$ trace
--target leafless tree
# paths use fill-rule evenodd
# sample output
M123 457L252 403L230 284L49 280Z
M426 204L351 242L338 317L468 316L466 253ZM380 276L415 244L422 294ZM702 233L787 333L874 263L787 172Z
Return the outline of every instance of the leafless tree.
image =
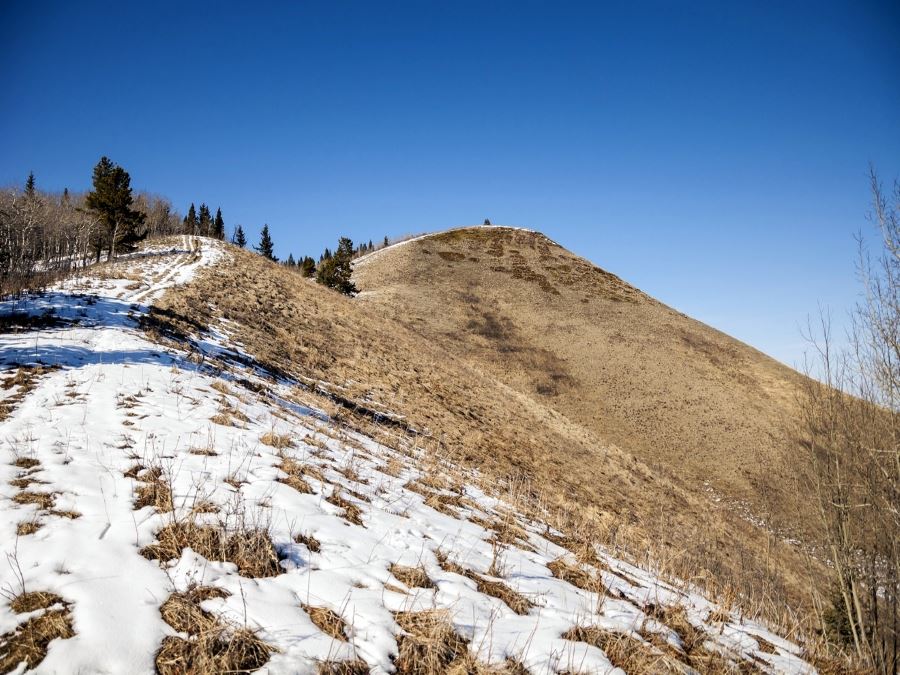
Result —
M814 496L818 504L827 552L834 574L834 596L825 603L821 615L823 626L835 641L845 643L864 666L882 674L895 673L900 669L898 595L900 588L900 447L898 443L898 414L900 410L900 185L897 181L886 194L873 169L869 172L874 205L872 218L879 234L878 254L870 255L864 237L860 234L858 271L863 290L862 299L853 311L847 349L836 350L827 315L809 336L817 355L809 367L810 376L801 403L800 429L803 443L809 450L815 477Z

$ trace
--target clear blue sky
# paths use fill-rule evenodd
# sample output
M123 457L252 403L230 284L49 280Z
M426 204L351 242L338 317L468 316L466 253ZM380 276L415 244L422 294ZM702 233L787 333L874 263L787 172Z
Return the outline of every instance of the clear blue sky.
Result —
M900 13L896 2L648 3L455 2L353 3L106 3L7 1L0 4L0 183L21 183L31 169L44 189L86 189L92 167L103 153L129 169L135 186L168 196L183 213L191 201L221 206L228 226L241 222L254 241L263 222L270 224L279 254L317 254L343 233L361 241L483 221L535 228L669 304L793 364L803 355L798 325L823 302L840 316L855 299L852 234L867 225L867 165L872 161L887 182L900 175Z

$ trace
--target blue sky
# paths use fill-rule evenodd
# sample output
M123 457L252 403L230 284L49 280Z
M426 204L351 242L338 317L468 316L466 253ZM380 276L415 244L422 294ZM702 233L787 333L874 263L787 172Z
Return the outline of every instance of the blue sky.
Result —
M105 153L130 171L134 186L167 195L183 213L191 201L222 207L228 227L241 222L253 240L264 222L271 226L278 254L317 254L343 233L363 241L483 221L532 227L687 314L718 327L790 364L800 362L804 346L798 327L824 303L840 318L856 297L853 233L868 226L867 166L872 161L886 182L900 176L900 11L894 2L630 3L468 2L350 3L49 3L5 1L0 8L0 135L0 184L21 183L31 169L44 189L85 189L96 160Z

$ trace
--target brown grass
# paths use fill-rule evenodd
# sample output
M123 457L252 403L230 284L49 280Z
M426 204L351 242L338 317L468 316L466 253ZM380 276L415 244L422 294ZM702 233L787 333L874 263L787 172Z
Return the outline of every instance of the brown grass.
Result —
M19 457L13 462L13 466L24 469L29 469L40 465L40 461L36 459L32 458L24 457Z
M499 491L511 478L523 477L530 485L516 508L531 509L540 500L558 519L559 530L593 522L599 544L611 543L639 555L670 562L666 573L706 583L735 581L746 598L758 592L797 608L812 588L807 560L797 547L772 543L772 538L721 503L714 505L700 486L714 468L716 486L757 506L761 494L775 495L770 514L794 517L810 506L786 507L788 472L773 444L779 437L772 412L785 410L786 370L741 345L662 306L617 279L534 235L493 229L471 245L467 231L439 250L460 246L510 272L493 272L483 264L455 263L461 276L447 277L416 241L399 259L390 252L378 256L394 263L357 269L360 284L379 292L352 300L313 284L297 284L296 275L249 252L229 249L232 262L204 270L189 284L171 289L157 304L159 321L186 334L224 318L234 322L233 332L257 364L275 375L326 383L331 405L340 407L342 422L352 429L390 428L396 448L402 452L401 438L418 432L446 462L480 470L486 484ZM465 326L492 311L502 329L499 339L475 335ZM371 401L384 401L394 416L373 422ZM455 509L449 497L430 491L434 504L448 513ZM547 293L524 268L527 264L561 294ZM702 351L680 337L698 333L709 337ZM554 396L535 393L545 383L556 389ZM535 261L554 266L539 272ZM402 306L415 307L411 315L403 315ZM723 455L722 447L741 448Z
M223 622L201 608L200 603L207 599L227 597L227 592L213 587L195 587L186 592L172 594L161 607L161 614L164 621L181 633L187 633L189 637L171 636L165 638L156 657L157 672L163 675L230 673L251 672L263 667L275 649L259 638L256 633L246 628L236 628Z
M606 592L605 587L599 575L590 573L586 571L579 565L574 565L562 557L548 563L548 567L553 575L553 576L589 592L602 593Z
M347 626L343 619L337 613L330 609L325 607L316 607L303 604L302 606L304 610L309 616L314 625L320 630L334 639L346 642L349 634L347 630Z
M57 594L37 591L21 594L12 599L10 606L14 612L21 613L45 610L40 614L32 617L12 631L0 636L0 672L5 673L13 671L23 662L27 664L27 668L34 669L45 657L50 643L56 639L68 639L75 635L69 606ZM57 604L64 606L60 609L49 609Z
M285 457L277 467L287 475L286 478L279 479L279 481L302 493L314 493L309 484L303 477L311 472L301 463L289 457Z
M447 612L437 610L422 612L399 612L395 614L395 619L403 632L397 637L398 655L394 662L397 673L401 675L438 674L453 671L454 664L468 659L468 651L467 642L454 631Z
M135 490L135 499L132 507L137 510L148 506L152 506L161 512L170 512L174 509L173 499L170 487L166 480L166 476L160 468L154 467L141 474L136 479L140 481Z
M301 533L294 536L295 542L304 544L308 548L311 553L318 553L321 547L319 542L314 536Z
M285 449L293 446L293 441L289 435L280 435L273 432L267 432L260 437L260 442L266 445L279 449Z
M42 523L36 520L31 520L29 521L23 521L18 523L16 529L16 534L19 536L24 536L33 534L43 526Z
M282 572L276 551L267 533L259 529L246 528L227 534L222 527L210 525L201 525L188 521L169 524L157 533L157 543L145 547L141 552L147 558L162 561L167 561L180 557L183 549L189 547L204 558L213 561L222 561L234 563L242 576L258 578L276 576Z
M317 669L318 675L368 675L370 672L369 666L363 661L359 660L351 661L328 661L318 664Z
M410 567L393 564L390 567L391 574L402 583L408 587L413 587L429 589L435 588L435 585L422 567Z
M628 673L669 673L681 675L684 671L684 666L651 646L627 634L610 632L594 626L576 626L561 636L564 639L582 642L595 646L603 651L613 666L621 668Z
M344 509L344 518L353 524L362 526L364 524L361 517L361 510L357 505L349 501L343 497L339 488L335 488L330 496L326 498L326 501L340 508Z
M53 507L56 497L59 493L55 492L51 493L27 491L23 491L18 493L13 497L13 501L21 505L32 504L36 504L40 510L47 510Z
M478 591L487 595L503 601L514 613L525 616L534 605L523 595L515 591L503 582L490 579L469 570L466 570L466 576L474 581Z

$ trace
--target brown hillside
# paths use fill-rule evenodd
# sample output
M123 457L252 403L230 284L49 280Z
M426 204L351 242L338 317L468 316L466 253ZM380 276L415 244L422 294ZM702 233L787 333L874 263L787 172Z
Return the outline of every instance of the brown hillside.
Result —
M622 280L567 251L539 233L515 229L474 227L449 231L410 241L367 256L356 263L354 279L361 292L359 303L400 322L443 349L643 460L658 473L673 475L697 495L705 494L708 486L734 506L792 536L809 535L815 515L797 487L804 482L795 447L788 432L800 375L751 347L663 305Z
M165 335L174 330L189 334L217 325L229 332L259 364L309 382L321 382L344 401L399 414L416 432L416 443L443 458L480 469L486 478L528 478L526 493L565 517L571 531L587 532L597 543L628 544L632 553L702 585L771 594L796 601L807 599L810 566L795 547L778 542L724 505L712 502L704 492L604 441L593 427L556 409L563 393L534 395L534 387L489 365L490 345L497 341L486 314L464 333L479 341L479 358L470 358L465 349L425 326L426 318L413 318L427 307L437 308L434 291L421 287L421 309L411 309L410 321L400 322L385 314L403 314L376 303L378 296L353 300L315 284L293 272L250 253L229 246L230 260L207 270L189 284L169 290L153 310L152 327ZM548 350L523 345L526 335L499 305L494 311L508 350L502 352L512 365L523 361L532 372L562 373L546 380L561 393L578 387L575 368ZM510 272L491 273L522 286L533 300L551 294L537 281L515 279ZM471 304L493 301L477 285L471 287ZM605 287L621 286L622 293L649 302L623 285L600 275ZM368 422L346 411L341 416L351 425ZM512 254L505 250L493 257L500 262ZM388 260L404 248L381 253ZM399 295L399 302L412 303L413 296ZM455 313L452 297L447 309Z

